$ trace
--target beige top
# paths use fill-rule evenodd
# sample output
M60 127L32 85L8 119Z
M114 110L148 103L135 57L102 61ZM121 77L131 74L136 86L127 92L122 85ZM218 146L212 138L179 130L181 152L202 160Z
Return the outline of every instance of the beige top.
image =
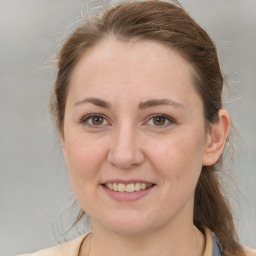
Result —
M45 249L36 252L31 254L24 254L18 256L78 256L79 254L80 249L83 242L90 233L90 232L85 235L79 237L66 243L65 243ZM212 233L209 229L205 229L206 242L206 246L205 251L203 256L212 256L212 248L213 244ZM246 253L247 256L256 256L256 250L250 249L252 248L247 248L245 247L244 249Z

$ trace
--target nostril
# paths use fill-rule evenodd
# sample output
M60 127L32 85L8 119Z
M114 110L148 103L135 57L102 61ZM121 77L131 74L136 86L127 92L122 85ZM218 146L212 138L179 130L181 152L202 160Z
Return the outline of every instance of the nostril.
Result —
M129 148L123 149L118 148L110 150L110 151L107 158L108 162L115 166L116 166L121 169L126 169L133 168L139 165L144 161L144 157L143 153L139 150L135 149L127 149Z

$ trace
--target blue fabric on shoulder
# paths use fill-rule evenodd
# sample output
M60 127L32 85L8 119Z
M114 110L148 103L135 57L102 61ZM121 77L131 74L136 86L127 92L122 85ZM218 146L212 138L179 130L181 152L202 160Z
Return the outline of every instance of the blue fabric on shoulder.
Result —
M223 251L222 247L218 238L215 234L216 233L212 233L213 242L212 255L213 256L223 256Z

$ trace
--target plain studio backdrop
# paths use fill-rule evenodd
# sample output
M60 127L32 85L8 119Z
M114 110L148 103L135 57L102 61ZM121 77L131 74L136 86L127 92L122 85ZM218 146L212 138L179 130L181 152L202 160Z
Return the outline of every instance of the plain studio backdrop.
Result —
M0 256L8 256L33 251L56 244L58 240L63 240L61 234L65 229L58 230L55 226L61 226L60 215L64 219L69 219L65 212L73 202L68 177L67 169L62 156L59 140L48 110L48 101L56 73L52 60L58 43L64 35L72 30L83 16L87 15L88 10L97 11L102 1L70 0L0 0ZM230 91L226 93L225 102L236 101L225 106L230 110L232 119L242 138L239 142L240 146L235 156L236 184L229 193L233 203L237 198L241 208L234 204L235 212L235 219L242 244L256 248L256 93L256 0L251 0L183 0L181 2L185 8L211 36L217 45L222 68L230 85ZM74 231L67 238L71 238L76 235ZM239 194L233 194L233 190Z

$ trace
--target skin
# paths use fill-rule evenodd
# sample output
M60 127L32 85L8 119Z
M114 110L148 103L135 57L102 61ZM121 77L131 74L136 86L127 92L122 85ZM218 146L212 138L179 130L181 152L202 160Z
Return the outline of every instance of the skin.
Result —
M220 110L218 123L211 125L211 129L206 128L203 113L203 104L192 82L192 67L175 52L158 43L146 41L134 42L122 42L111 38L99 43L83 55L74 69L67 98L64 123L63 150L69 170L71 183L75 195L80 204L91 218L93 237L90 256L105 255L160 255L203 255L205 243L203 234L193 226L194 191L203 165L211 165L217 161L222 152L229 129L229 118L226 110ZM103 188L101 184L113 179L128 180L143 180L155 185L146 196L134 201L119 201L110 197ZM81 255L88 255L89 239L82 246ZM96 113L101 118L99 123L87 116ZM149 100L165 100L156 105L148 104ZM103 100L105 103L93 100L90 98ZM170 101L167 105L166 100Z

